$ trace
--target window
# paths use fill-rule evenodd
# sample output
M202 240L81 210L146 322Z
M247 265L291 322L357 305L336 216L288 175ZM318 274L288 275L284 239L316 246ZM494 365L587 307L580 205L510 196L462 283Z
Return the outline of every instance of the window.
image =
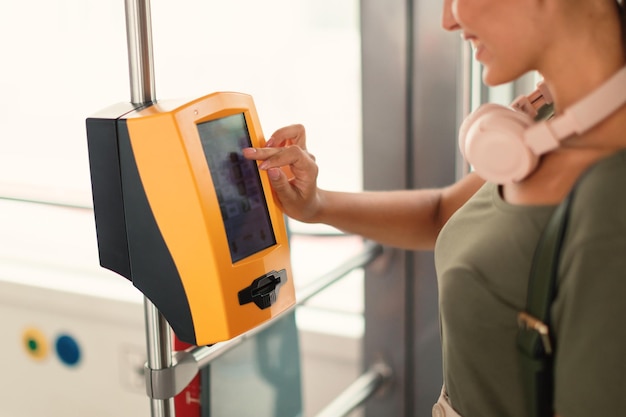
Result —
M151 5L156 94L158 100L187 98L192 99L217 91L240 91L253 95L266 138L277 128L293 123L302 123L307 127L309 148L321 166L319 182L323 188L358 191L361 187L361 103L359 2L355 0L232 0L217 2L202 0L152 1ZM124 2L93 0L36 0L32 2L6 3L0 12L0 36L4 38L0 114L3 129L0 156L0 197L91 207L91 198L85 127L85 118L113 104L130 101ZM95 237L82 231L67 235L66 240L89 239L88 245L72 242L72 251L86 251L88 256L73 252L74 259L94 259ZM29 259L37 259L49 250L46 245L24 246ZM326 232L327 228L291 223L293 233ZM316 261L303 251L296 250L294 262L304 265ZM4 237L31 223L20 211L9 215L23 216L12 231L4 230ZM328 255L328 269L347 255L334 251ZM80 221L65 224L65 229L85 226L82 217ZM38 222L40 235L52 232ZM49 245L58 245L59 241L50 236Z

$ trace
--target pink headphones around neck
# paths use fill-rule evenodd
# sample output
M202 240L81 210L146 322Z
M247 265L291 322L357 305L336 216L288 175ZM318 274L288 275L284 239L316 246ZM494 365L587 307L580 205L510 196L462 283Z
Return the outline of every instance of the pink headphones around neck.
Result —
M461 125L459 133L459 145L462 154L479 176L488 181L500 184L515 182L522 180L536 168L540 156L558 147L560 141L573 135L583 133L613 113L626 102L626 66L599 87L567 109L562 114L551 119L539 122L533 121L541 107L552 102L552 98L546 86L540 83L535 91L528 96L522 96L516 99L510 107L489 103L483 105L467 117Z

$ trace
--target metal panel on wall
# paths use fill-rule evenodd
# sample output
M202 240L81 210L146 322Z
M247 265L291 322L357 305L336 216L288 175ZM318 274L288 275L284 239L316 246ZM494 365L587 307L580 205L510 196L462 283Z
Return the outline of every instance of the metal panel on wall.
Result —
M455 181L458 111L460 40L457 34L446 33L440 26L442 4L438 2L389 0L382 2L375 0L361 0L363 92L364 188L370 190L406 189L444 186ZM441 388L442 372L437 301L438 297L432 252L407 252L389 249L385 257L367 270L365 282L365 366L382 357L394 370L394 382L387 391L369 401L366 406L366 416L428 416Z
M363 174L364 188L368 190L407 188L407 139L408 133L407 100L409 96L407 73L408 68L407 45L407 11L406 2L397 0L361 0L363 138ZM393 385L382 395L374 397L366 403L366 416L405 416L405 402L409 399L407 388L412 386L410 370L407 366L410 341L410 330L407 325L407 301L404 296L407 292L407 254L401 251L390 250L365 272L365 304L364 367L381 358L393 369Z
M442 2L423 1L415 2L413 14L413 48L412 123L413 163L411 174L413 188L425 188L445 186L454 182L456 177L457 136L459 101L461 97L458 79L460 60L460 36L456 33L448 33L441 28ZM413 351L413 364L415 373L413 390L414 400L412 416L430 416L431 409L441 390L442 378L441 349L438 314L437 283L432 252L416 253L412 264L415 282L413 288L414 342Z

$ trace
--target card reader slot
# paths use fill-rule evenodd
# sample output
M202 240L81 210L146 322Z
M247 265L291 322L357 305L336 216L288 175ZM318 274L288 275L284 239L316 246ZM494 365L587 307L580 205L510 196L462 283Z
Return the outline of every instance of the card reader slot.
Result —
M244 305L252 302L261 309L266 309L276 302L279 287L286 281L286 273L285 269L280 271L272 271L254 280L250 286L238 292L239 305Z
M261 296L268 294L275 290L280 283L280 277L276 277L272 275L263 278L259 282L259 286L256 288L251 290L252 297Z

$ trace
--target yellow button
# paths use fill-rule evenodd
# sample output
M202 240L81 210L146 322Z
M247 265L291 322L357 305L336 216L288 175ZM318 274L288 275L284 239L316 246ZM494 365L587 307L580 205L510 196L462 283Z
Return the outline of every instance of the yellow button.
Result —
M28 355L34 359L38 360L42 360L46 358L48 354L49 350L47 339L44 334L40 331L34 328L28 328L23 332L22 337L22 345Z

